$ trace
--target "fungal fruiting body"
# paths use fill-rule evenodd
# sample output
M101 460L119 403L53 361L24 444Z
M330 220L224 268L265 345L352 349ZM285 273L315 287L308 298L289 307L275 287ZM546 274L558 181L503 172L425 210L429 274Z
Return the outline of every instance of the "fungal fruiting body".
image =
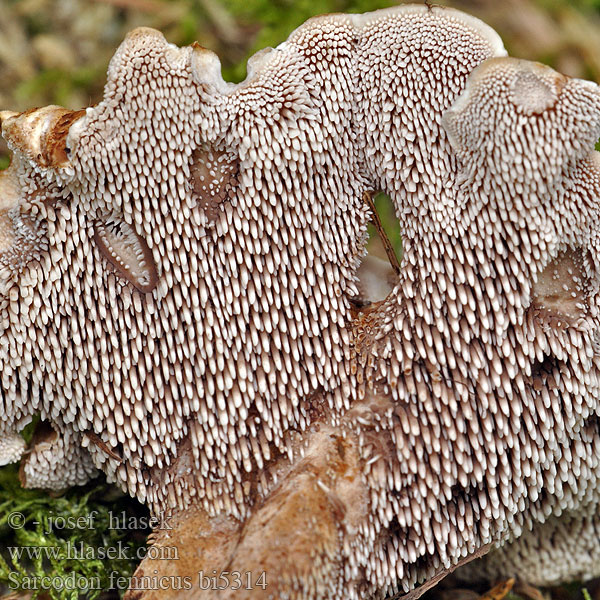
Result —
M11 432L7 431L0 438L0 465L4 466L4 465L16 462L21 458L26 449L26 444L22 436L16 432Z
M30 443L30 450L27 457L21 461L19 476L22 486L26 488L41 488L53 491L60 491L75 485L82 485L98 474L90 455L85 449L81 442L80 436L71 434L68 430L64 435L57 434L48 423L41 423L36 429L33 438Z
M52 426L62 455L79 442L77 480L98 468L157 513L174 510L175 530L156 533L155 544L176 544L186 561L145 560L137 572L196 576L199 571L265 572L270 586L242 591L248 596L311 598L360 598L430 585L451 568L491 549L489 562L467 567L469 576L483 576L495 560L524 579L553 580L545 564L560 562L560 578L598 575L598 560L573 562L572 555L598 548L598 441L597 204L600 168L592 147L600 132L600 93L595 85L563 77L542 66L506 58L499 36L480 21L451 9L405 6L363 15L333 15L310 20L275 49L257 54L249 63L247 80L236 86L222 81L217 56L199 46L177 49L152 29L138 29L129 34L110 63L103 102L82 112L50 107L21 114L2 113L2 133L14 152L13 165L0 179L10 213L0 213L0 260L2 327L0 354L3 411L0 432L11 437L37 412ZM364 194L381 188L391 196L402 228L404 256L398 280L384 300L360 309L356 273L364 251L368 214ZM44 462L41 447L33 481L55 481L56 461ZM532 538L548 551L528 562L520 559ZM586 530L568 546L559 532ZM136 590L129 597L153 598L151 590ZM155 597L186 597L179 588ZM16 231L22 225L29 231L26 244Z

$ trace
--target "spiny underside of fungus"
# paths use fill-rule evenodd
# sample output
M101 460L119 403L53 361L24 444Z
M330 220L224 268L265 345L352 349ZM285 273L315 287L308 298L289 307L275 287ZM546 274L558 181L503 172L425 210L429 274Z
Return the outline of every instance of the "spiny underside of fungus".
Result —
M476 19L454 10L409 5L362 15L331 15L310 20L279 46L249 60L247 80L236 85L222 81L218 57L198 45L177 49L154 30L138 29L129 34L110 63L103 101L81 112L51 106L19 114L2 112L2 132L13 152L12 165L0 176L0 297L1 459L8 463L24 454L15 434L38 413L54 430L34 447L20 468L23 483L55 489L60 477L75 484L100 469L157 513L175 511L175 529L156 533L154 544L177 544L186 561L144 561L137 573L265 572L270 586L243 592L280 598L356 598L422 590L452 568L492 549L485 559L464 569L469 577L483 577L495 567L534 583L600 575L600 447L598 383L598 207L600 163L592 148L600 133L600 92L595 84L566 78L543 66L508 58L497 33ZM396 284L383 301L365 306L356 273L363 256L369 212L363 196L381 188L392 198L403 236L403 260ZM183 590L162 591L160 597L186 598ZM152 598L152 591L137 591L129 597Z

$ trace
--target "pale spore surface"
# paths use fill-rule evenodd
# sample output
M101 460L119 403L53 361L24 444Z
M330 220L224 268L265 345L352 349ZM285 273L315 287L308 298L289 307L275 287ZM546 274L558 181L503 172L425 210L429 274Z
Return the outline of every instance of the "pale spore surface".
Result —
M450 9L408 6L362 15L333 15L310 20L278 47L255 55L241 85L223 82L217 57L201 47L175 48L156 31L137 28L121 45L110 64L103 102L75 113L56 107L2 116L3 133L15 155L0 179L0 303L1 451L12 460L23 452L13 436L37 413L55 429L48 454L42 447L28 460L31 480L49 488L69 456L71 483L93 473L92 464L157 512L175 507L182 519L199 513L209 535L241 570L252 566L271 538L285 540L283 553L267 555L279 597L356 598L410 589L489 545L505 543L469 574L483 577L492 564L536 582L597 575L599 561L574 561L573 555L598 551L598 441L597 201L600 169L592 148L599 135L600 93L595 85L566 78L538 65L506 58L499 36L478 20ZM393 200L403 236L403 262L398 282L383 302L361 309L353 302L369 216L364 193L383 188Z

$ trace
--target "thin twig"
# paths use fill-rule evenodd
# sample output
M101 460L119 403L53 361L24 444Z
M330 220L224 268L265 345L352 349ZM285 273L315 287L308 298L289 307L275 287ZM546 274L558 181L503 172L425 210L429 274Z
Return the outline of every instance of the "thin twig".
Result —
M101 450L115 460L123 464L124 459L111 449L98 435L91 431L87 431L83 433L89 440Z
M371 221L375 228L382 242L388 259L396 274L399 275L401 269L393 246L385 232L371 196L370 192L364 192L363 199L370 209L372 214L372 218Z

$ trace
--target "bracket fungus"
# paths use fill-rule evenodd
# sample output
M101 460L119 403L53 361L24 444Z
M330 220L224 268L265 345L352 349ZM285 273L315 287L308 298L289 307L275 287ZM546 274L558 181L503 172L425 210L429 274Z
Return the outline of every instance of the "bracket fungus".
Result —
M81 112L49 107L20 114L2 112L2 132L13 152L13 163L0 177L0 364L1 368L0 457L6 463L24 453L14 436L36 413L55 430L50 443L72 464L68 482L82 481L96 467L157 513L172 511L174 528L154 534L154 545L178 545L180 561L144 560L136 574L190 575L223 570L266 574L267 590L222 590L220 597L361 598L400 592L414 598L450 569L490 550L481 561L464 566L465 577L484 577L499 564L503 573L536 583L600 575L600 440L598 278L600 162L592 147L600 135L600 89L594 84L564 77L543 66L508 58L498 34L476 19L454 10L409 5L362 15L331 15L310 20L280 45L249 60L247 80L236 85L222 81L217 56L197 45L179 49L144 27L129 34L110 63L103 101ZM403 237L403 259L397 282L382 302L356 304L369 213L364 194L384 189L393 201ZM54 488L63 466L34 444L25 474L31 483ZM131 590L129 598L204 597L198 586L190 590Z

